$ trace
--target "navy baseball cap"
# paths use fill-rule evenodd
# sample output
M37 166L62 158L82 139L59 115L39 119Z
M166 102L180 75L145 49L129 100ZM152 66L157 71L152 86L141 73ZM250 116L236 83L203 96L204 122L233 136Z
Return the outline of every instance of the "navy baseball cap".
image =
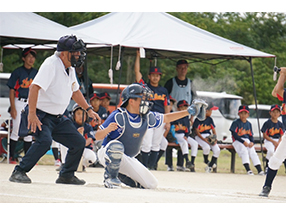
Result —
M92 97L90 98L90 102L91 101L96 98L98 99L102 99L101 98L99 95L99 94L94 93Z
M273 105L271 105L270 111L274 111L276 109L280 111L281 111L281 109L279 105L275 104Z
M151 67L149 71L149 74L157 74L162 75L161 69L158 67Z
M110 95L106 92L104 92L100 95L100 99L102 99L106 98L110 100L111 99Z
M30 46L29 48L25 48L22 52L22 57L26 57L29 53L33 55L35 57L36 57L36 53L37 54L35 50L33 50Z
M76 36L74 35L65 35L67 36L62 36L59 40L57 44L57 51L67 51L71 52L84 51L86 50L86 46L84 42L80 39L78 40Z
M189 106L188 102L185 100L181 100L177 103L177 107L188 106Z
M248 105L243 105L239 106L238 114L239 113L245 111L248 113L249 113L249 109Z
M178 62L177 60L176 66L183 64L187 64L189 63L185 60L179 60Z

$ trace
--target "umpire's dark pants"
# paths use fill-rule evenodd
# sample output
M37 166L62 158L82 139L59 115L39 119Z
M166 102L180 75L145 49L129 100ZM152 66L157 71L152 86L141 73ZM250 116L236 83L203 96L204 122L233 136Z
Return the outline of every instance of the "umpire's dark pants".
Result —
M58 116L46 114L42 120L42 129L35 138L36 138L36 142L32 144L30 148L23 158L19 165L15 167L16 170L28 172L35 166L38 161L50 148L53 139L54 140L60 143L69 148L65 163L60 173L60 176L67 177L73 176L78 167L85 145L85 141L84 137L80 134L72 123L72 121L64 116Z

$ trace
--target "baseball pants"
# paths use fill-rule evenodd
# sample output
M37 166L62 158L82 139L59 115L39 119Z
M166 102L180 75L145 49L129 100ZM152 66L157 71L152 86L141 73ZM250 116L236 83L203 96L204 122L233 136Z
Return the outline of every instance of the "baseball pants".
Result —
M275 151L275 147L273 143L265 139L264 142L265 147L267 150L266 159L269 160L270 160L270 159L273 155ZM277 142L279 141L279 138L275 139L276 138L270 138Z
M184 133L175 133L175 136L181 148L183 156L185 154L189 154L189 150L188 145L189 143L191 147L191 156L195 157L197 156L198 148L198 142L192 138L190 137L188 137L186 141L185 137L184 139L185 135Z
M35 166L38 161L50 148L53 139L69 148L65 164L59 174L64 177L72 177L77 169L80 160L85 146L85 140L83 136L79 133L73 124L71 120L63 116L59 117L50 114L46 114L42 121L42 131L38 132L38 136L36 136L36 140L34 144L32 144L26 155L23 158L19 165L15 167L16 170L28 172Z
M140 162L134 157L130 157L125 154L123 154L119 169L119 173L123 174L129 177L139 183L145 188L150 189L154 189L158 186L158 182L154 175ZM99 161L104 167L106 166L105 162L106 150L108 147L109 142L105 147L103 145L98 151L98 157Z
M250 158L252 161L254 166L259 165L261 165L261 163L257 154L254 148L254 146L250 148L245 146L244 144L236 140L236 141L233 142L233 145L235 150L238 154L239 156L242 160L242 164L250 163ZM250 143L250 140L245 138L241 138L245 141L249 143Z
M213 156L217 158L219 157L220 153L220 149L218 145L217 144L213 145L210 145L199 137L197 136L196 135L195 139L202 148L203 152L204 155L208 155L210 152L211 149L213 152ZM200 134L205 138L206 137L210 135L211 134L204 133Z
M284 160L285 160L286 156L286 138L285 134L286 134L285 132L284 135L283 134L282 139L276 150L273 155L270 159L268 165L272 170L278 170Z
M22 100L18 100L18 98L15 98L15 106L17 113L16 118L14 119L12 119L13 126L12 129L11 137L10 138L15 141L18 141L19 138L18 133L20 125L21 117L21 112L25 107L27 104L28 103ZM28 142L32 142L32 136L30 135L25 137L24 136L24 141Z

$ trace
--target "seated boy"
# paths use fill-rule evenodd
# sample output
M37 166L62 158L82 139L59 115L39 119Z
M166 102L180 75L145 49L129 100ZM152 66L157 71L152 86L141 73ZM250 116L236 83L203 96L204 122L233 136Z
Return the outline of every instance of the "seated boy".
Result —
M217 142L211 143L208 141L207 137L211 135L211 130L214 136L215 135L216 135L215 125L212 118L211 119L212 110L216 110L219 108L215 106L213 106L210 102L206 110L206 119L202 121L196 118L193 126L195 130L196 134L196 135L195 139L202 148L203 152L204 162L208 165L205 169L207 173L211 172L213 168L216 168L217 158L218 158L220 153L220 149L217 144ZM213 155L211 160L209 163L208 157L210 152L210 148L213 152Z
M285 130L284 126L278 119L281 113L281 110L279 105L275 104L276 105L272 105L269 112L271 117L263 124L261 131L263 134L264 142L266 150L267 148L266 161L266 171L267 173L269 159L273 156L274 152L280 143ZM285 164L286 163L284 159L284 166Z
M190 123L189 116L186 116L173 122L170 124L175 126L175 136L181 148L183 156L186 162L186 168L189 168L191 172L195 172L195 167L194 162L197 154L198 148L198 143L194 139L189 136L190 127ZM177 104L177 110L180 111L185 110L187 109L189 105L187 101L185 100L180 100ZM191 145L191 160L190 162L188 156L189 152L188 143L189 144ZM185 168L178 166L177 167L180 171L181 169L179 168Z
M235 150L238 154L241 159L244 166L246 170L248 175L254 175L249 166L250 162L249 156L257 170L259 175L264 175L264 171L262 171L261 167L261 163L257 154L254 148L254 143L252 127L251 123L246 119L249 117L249 107L246 105L240 105L239 108L238 112L239 118L233 121L229 130L231 132L233 140L233 146Z

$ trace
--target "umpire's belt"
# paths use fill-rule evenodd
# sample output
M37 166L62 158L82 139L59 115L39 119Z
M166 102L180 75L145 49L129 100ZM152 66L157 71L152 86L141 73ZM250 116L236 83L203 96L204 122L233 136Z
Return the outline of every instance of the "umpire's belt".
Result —
M27 99L25 98L18 98L19 101L27 102Z
M57 118L59 118L63 117L63 114L54 115L52 114L46 113L46 115Z

